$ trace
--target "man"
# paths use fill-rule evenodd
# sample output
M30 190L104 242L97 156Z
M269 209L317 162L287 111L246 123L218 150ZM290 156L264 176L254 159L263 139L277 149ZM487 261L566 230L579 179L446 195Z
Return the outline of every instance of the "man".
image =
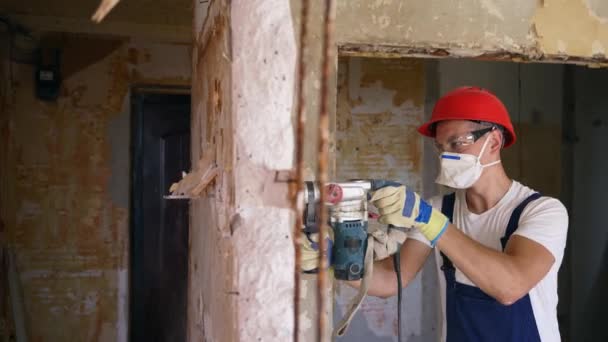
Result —
M402 283L404 287L414 278L432 251L436 253L440 284L440 294L444 317L443 336L448 342L461 341L560 341L557 319L557 275L563 256L567 233L568 217L564 206L556 199L542 196L507 176L500 162L501 149L510 147L517 139L506 108L499 99L487 90L473 87L463 87L448 93L436 103L430 121L419 128L419 133L435 139L441 166L437 183L456 189L454 194L433 198L427 203L405 186L383 188L373 193L372 202L379 210L381 223L402 227L413 227L401 248ZM370 295L386 297L397 293L392 257L376 262L369 291Z

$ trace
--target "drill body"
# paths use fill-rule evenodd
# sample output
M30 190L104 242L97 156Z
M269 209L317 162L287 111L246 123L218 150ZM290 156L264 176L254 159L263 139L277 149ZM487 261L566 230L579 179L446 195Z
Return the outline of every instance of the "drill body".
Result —
M334 275L336 279L343 280L358 280L362 278L364 269L365 252L367 248L367 240L368 222L361 220L356 220L352 221L336 222L331 224L331 227L334 231L334 243L332 247L332 265L334 268Z

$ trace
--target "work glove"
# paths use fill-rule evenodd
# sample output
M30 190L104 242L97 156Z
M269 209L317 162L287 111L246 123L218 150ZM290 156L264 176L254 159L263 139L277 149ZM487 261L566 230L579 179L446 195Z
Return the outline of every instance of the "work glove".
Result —
M373 248L374 252L374 260L381 260L386 258L396 253L407 237L405 231L404 233L403 228L394 227L390 227L390 226L385 229L380 228L372 231L371 234L374 239L374 244Z
M301 240L302 251L301 258L301 270L305 272L313 272L318 269L318 260L320 251L319 248L319 234L317 233L307 234L302 231ZM333 243L333 231L329 228L326 233L326 244L327 250L324 251L324 255L328 258L327 265L331 267L331 254Z
M408 189L403 186L387 186L375 191L371 199L372 204L377 208L380 215L379 222L405 228L417 228L430 242L433 247L440 237L447 228L449 221L447 217L420 198L418 194Z

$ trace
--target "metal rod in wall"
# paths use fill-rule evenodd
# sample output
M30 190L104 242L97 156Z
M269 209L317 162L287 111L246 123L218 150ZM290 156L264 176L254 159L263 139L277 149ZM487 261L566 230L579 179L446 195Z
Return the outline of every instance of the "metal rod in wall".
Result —
M320 251L325 251L327 247L325 237L327 230L326 220L327 214L326 209L324 206L326 196L325 185L328 180L327 172L328 158L329 120L328 106L329 96L329 78L331 70L332 56L332 40L334 27L333 8L334 0L324 0L323 26L322 67L320 97L319 124L318 129L318 148L317 179L321 186L319 186L320 193L318 205L319 205L319 247ZM327 277L327 259L324 253L319 253L318 278L318 293L317 297L318 301L318 322L317 341L323 341L328 319L326 312L327 300L326 302L327 286L328 282Z
M301 251L301 231L303 223L303 215L298 205L298 196L302 192L303 178L303 170L304 150L303 146L305 121L304 110L304 84L306 69L305 56L307 40L307 27L309 8L309 0L302 0L301 4L300 23L299 61L298 64L297 83L296 134L295 157L296 157L295 178L295 182L291 184L296 188L291 190L291 203L295 216L295 222L293 230L294 254L295 263L294 278L294 320L293 341L298 342L300 325L299 323L301 282L300 278L302 254Z

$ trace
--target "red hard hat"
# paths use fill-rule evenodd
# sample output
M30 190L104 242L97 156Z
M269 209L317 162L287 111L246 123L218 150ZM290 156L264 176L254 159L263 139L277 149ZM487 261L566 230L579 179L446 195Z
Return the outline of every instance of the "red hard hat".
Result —
M433 128L433 124L446 120L462 120L483 121L493 123L504 127L504 132L505 140L504 147L510 147L516 140L516 136L507 110L503 103L493 94L485 89L474 87L460 87L450 92L439 99L435 105L430 121L419 127L418 131L422 134L429 137L434 137L435 133Z

